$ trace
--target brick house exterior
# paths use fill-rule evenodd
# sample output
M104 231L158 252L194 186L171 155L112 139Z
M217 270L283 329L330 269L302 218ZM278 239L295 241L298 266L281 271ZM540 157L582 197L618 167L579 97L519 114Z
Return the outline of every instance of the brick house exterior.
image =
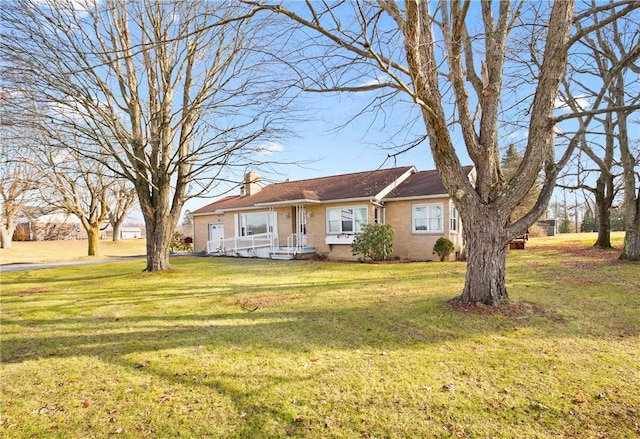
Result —
M351 245L354 236L364 224L378 222L390 224L395 232L392 257L422 261L439 259L432 249L437 239L444 236L454 243L455 251L450 260L463 254L462 226L454 206L436 170L419 172L413 167L401 167L271 184L262 188L259 175L252 173L247 174L240 195L226 197L192 212L194 232L194 251L199 252L243 256L281 258L298 257L305 254L319 254L335 260L355 260L359 257L351 255ZM475 170L470 165L464 170L473 182Z

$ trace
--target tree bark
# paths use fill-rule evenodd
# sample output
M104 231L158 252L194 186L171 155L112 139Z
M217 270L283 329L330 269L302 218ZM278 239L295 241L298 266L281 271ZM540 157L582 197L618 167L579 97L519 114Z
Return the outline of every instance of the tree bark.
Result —
M625 221L625 235L623 249L620 258L621 260L640 261L640 186L636 177L636 167L637 161L631 149L628 135L627 114L620 110L616 112L619 129L619 143L623 168L624 189L625 193L624 199ZM616 79L615 98L617 105L624 104L624 79L619 72Z
M145 271L151 272L171 270L170 257L169 259L171 237L174 226L171 226L165 218L145 218L146 234L147 264Z
M112 239L115 243L121 241L121 228L124 221L124 217L122 217L122 219L118 221L115 221L111 222L112 228Z
M15 224L7 225L3 224L0 230L0 248L12 248L12 239L15 229Z
M87 232L88 238L88 256L94 256L98 255L99 246L100 238L100 224L87 227L85 227Z
M625 233L623 251L620 257L621 260L640 261L640 225L637 220L635 226L632 230L628 229Z
M507 247L510 239L504 234L504 220L500 215L488 208L475 219L476 227L466 227L463 221L463 233L465 238L467 250L467 268L464 288L462 293L456 300L468 303L481 303L495 307L508 298L505 279Z
M610 231L611 233L610 209L612 205L614 197L613 176L609 175L605 176L603 172L597 180L596 189L594 192L596 205L598 214L598 236L594 247L605 249L611 248Z

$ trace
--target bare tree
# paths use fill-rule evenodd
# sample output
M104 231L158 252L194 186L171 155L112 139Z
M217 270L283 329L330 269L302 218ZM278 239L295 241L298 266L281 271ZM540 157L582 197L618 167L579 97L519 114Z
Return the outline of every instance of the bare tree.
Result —
M45 177L39 186L41 197L49 205L57 210L71 214L77 217L87 233L88 241L87 256L94 256L98 254L102 227L107 220L109 212L108 195L113 179L108 170L103 164L79 154L78 151L90 151L93 146L84 144L82 148L74 142L78 139L68 140L63 144L57 144L58 140L42 137L46 140L32 147L39 151L37 164L44 172Z
M137 195L134 187L126 180L122 179L117 179L110 187L108 200L109 208L108 219L112 229L112 237L113 241L121 241L121 228L126 218L137 202Z
M625 235L622 253L619 259L634 261L640 261L640 149L633 151L629 140L627 120L625 112L623 109L617 111L619 123L620 137L620 145L622 164L624 172L624 191L625 196L624 200L625 218ZM619 92L616 96L620 105L624 95L624 89L623 82L619 82ZM636 69L640 73L640 68Z
M640 34L637 14L630 14L596 30L580 39L570 59L568 73L561 92L562 100L578 117L580 125L587 127L580 141L580 151L589 159L586 164L579 160L571 172L575 174L575 181L571 188L588 190L594 195L598 221L598 235L595 247L611 248L610 233L611 229L610 210L622 185L616 179L624 174L621 170L621 159L622 149L628 149L627 121L640 102L640 77L632 71L639 68L635 65L640 55ZM602 110L609 110L603 114L588 114L585 110L592 101L601 102ZM590 18L595 24L605 18L592 1L593 13ZM597 178L594 183L588 182L589 166L597 169Z
M108 0L97 2L90 0L17 0L2 9L3 34L0 43L0 52L12 60L16 72L21 75L36 99L56 108L56 112L50 112L50 123L101 146L96 152L76 151L108 166L132 183L135 188L146 227L148 271L169 270L169 244L185 200L209 191L223 180L234 178L234 169L241 171L257 163L255 153L263 142L274 140L281 134L288 109L286 90L275 86L278 82L270 70L270 59L257 47L275 44L260 23L249 20L251 12L236 2L128 0Z
M29 159L31 153L28 143L28 133L17 121L15 100L20 100L20 96L15 94L10 88L0 88L0 107L2 111L0 115L0 248L8 248L12 246L12 239L19 216L26 213L27 204L33 205L33 196L37 178L37 169L32 166Z
M571 0L555 2L549 10L524 2L431 2L412 0L401 3L392 0L307 3L289 8L282 4L244 0L259 9L265 9L290 19L306 35L314 35L302 62L294 65L305 89L319 91L371 91L390 87L408 96L420 110L435 163L443 181L460 212L464 227L463 232L468 248L467 274L464 289L458 300L496 305L508 297L505 282L506 249L510 240L521 233L543 213L551 196L558 172L569 158L577 142L573 140L555 164L554 124L558 121L553 116L558 88L565 72L567 56L573 44L594 28L614 20L639 6L637 2L623 1L601 7L607 19L572 33L572 23L586 19ZM522 162L511 179L505 179L500 166L500 113L507 111L513 116L526 115L527 134ZM511 214L536 182L541 171L545 177L537 201L527 213L511 221ZM505 78L516 70L529 94L513 105L505 95ZM475 185L463 172L456 146L456 138L462 138L477 171ZM539 37L529 48L517 43L523 37L516 30L525 30ZM539 58L538 70L529 58ZM517 67L513 60L523 61Z
M6 139L3 135L0 144L0 248L10 248L12 245L12 238L17 225L17 220L21 214L25 212L25 208L29 201L34 191L35 170L24 159L17 148L12 148L6 144Z

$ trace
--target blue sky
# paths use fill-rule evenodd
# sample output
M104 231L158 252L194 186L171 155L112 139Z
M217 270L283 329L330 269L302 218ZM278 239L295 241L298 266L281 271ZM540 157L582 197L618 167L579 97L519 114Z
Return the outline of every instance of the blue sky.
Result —
M406 119L406 113L398 110L398 116L392 116L386 124L381 121L372 121L372 117L363 115L341 128L373 95L369 93L350 94L346 93L341 95L311 94L306 97L314 107L309 118L303 122L291 124L292 136L281 141L265 159L295 164L284 164L255 169L267 183L289 179L298 180L384 168L413 165L419 170L435 169L428 142L424 141L416 147L393 158L388 157L394 151L386 149L390 144L384 142L392 133L394 124L403 124ZM219 193L212 192L212 198L196 198L187 202L185 209L194 210L220 198ZM461 142L461 152L465 158L462 164L470 164ZM425 131L422 121L418 120L416 124L418 130ZM230 194L238 194L237 189Z

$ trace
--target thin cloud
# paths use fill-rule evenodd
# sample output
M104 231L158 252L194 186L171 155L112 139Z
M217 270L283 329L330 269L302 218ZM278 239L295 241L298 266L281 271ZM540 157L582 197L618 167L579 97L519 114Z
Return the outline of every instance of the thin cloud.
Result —
M367 87L379 85L385 85L390 83L389 78L385 77L377 76L375 78L371 78L366 80L358 85L358 87Z
M576 96L572 98L572 99L579 110L583 111L588 109L592 106L588 98L584 96ZM555 104L555 108L559 110L570 110L571 108L568 102L568 98L557 97Z
M260 155L272 155L280 153L284 151L285 149L283 145L279 143L275 142L268 142L256 148L256 152Z

